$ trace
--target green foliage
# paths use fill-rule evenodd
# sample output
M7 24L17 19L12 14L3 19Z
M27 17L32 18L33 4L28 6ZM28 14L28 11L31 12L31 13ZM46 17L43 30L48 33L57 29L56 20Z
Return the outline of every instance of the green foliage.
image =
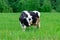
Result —
M1 3L0 4L0 11L1 13L3 9Z
M28 10L39 10L37 9L41 7L40 6L39 1L41 0L28 0L30 1L25 1L27 2L25 6L26 6L25 9Z
M56 11L56 0L51 0L52 9L55 9Z
M43 5L40 7L41 11L46 12L48 12L52 10L52 8L50 0L45 0L44 2L43 0Z
M28 10L31 11L35 10L45 12L49 12L53 9L57 11L60 11L60 0L0 0L0 12L20 12L24 10Z
M2 6L2 1L0 0L0 11L1 13L3 9Z
M56 0L56 11L60 12L60 0Z
M30 10L30 11L34 10L38 10L39 6L40 8L39 0L38 1L36 0L25 0L27 1L23 0L20 0L17 4L17 6L16 4L17 10L23 11L21 10Z
M0 12L12 12L12 10L9 6L7 2L7 0L0 0L0 5L1 3L0 8L1 6L0 10L2 10Z
M11 7L13 11L13 12L17 12L17 7L16 9L17 5L20 6L16 3L20 3L18 1L20 0L8 0L8 4L10 8Z

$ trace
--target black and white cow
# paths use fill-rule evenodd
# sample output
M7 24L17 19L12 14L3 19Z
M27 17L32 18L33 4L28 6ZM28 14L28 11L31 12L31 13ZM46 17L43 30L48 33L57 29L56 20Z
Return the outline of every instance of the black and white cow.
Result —
M26 27L28 27L32 25L34 25L38 27L39 29L40 25L40 12L36 11L23 11L19 18L19 20L22 25L22 28L25 32Z

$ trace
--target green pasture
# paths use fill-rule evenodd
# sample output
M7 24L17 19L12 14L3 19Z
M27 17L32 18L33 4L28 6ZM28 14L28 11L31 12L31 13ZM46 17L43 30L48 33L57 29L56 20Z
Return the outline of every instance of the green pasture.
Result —
M41 15L40 19L41 25L40 29L35 29L33 26L33 29L31 25L30 30L31 31L26 30L28 31L23 32L21 28L21 25L19 23L19 19L20 13L0 13L0 40L60 40L60 13L56 12L44 12L46 13L42 12L41 11Z

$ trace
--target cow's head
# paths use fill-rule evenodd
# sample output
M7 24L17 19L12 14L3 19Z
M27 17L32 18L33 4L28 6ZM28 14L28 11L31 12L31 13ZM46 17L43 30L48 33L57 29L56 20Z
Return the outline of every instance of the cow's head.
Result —
M24 23L26 26L30 26L32 23L32 16L28 17L24 17Z
M27 16L28 17L24 17L25 22L26 20L25 24L28 26L30 26L32 23L32 17L28 11L23 11Z

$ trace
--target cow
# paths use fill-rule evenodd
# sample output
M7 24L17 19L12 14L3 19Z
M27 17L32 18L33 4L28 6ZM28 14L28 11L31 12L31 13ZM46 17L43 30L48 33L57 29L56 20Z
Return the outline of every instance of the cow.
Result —
M29 26L34 25L38 28L40 28L40 12L36 11L23 11L20 16L19 19L20 23L22 26L23 31L27 30L26 29L26 27L31 27Z

